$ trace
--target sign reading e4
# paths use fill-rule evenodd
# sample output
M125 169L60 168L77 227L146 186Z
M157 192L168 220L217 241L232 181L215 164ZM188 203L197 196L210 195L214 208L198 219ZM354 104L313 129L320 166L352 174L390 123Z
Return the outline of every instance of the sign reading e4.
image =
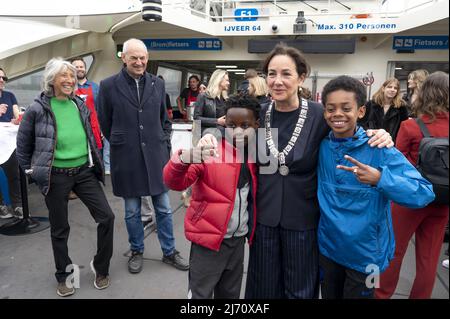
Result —
M241 8L239 9L235 9L234 14L236 22L237 21L256 21L258 18L258 9L254 8Z

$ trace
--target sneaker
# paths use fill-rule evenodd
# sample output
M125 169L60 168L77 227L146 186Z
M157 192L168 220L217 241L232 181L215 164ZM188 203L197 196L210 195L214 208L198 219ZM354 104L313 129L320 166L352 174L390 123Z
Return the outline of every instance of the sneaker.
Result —
M67 287L65 282L62 282L58 283L58 284L56 292L57 294L58 295L62 297L66 297L74 294L75 293L75 289L74 287L68 288L70 287Z
M449 269L449 259L445 259L444 261L443 259L442 265L444 268Z
M168 256L163 256L162 261L167 264L171 265L180 270L186 271L189 270L189 264L181 257L180 253L176 250L174 250L174 253Z
M15 209L14 207L13 213L14 217L21 219L23 219L23 208L21 207L16 207Z
M3 219L12 218L13 216L12 212L12 208L8 206L2 205L0 207L0 218Z
M128 268L129 272L134 274L137 273L141 272L143 265L143 253L132 251L132 253L129 259L128 264Z
M110 170L105 170L105 175L110 175L110 173L111 175Z
M91 269L95 276L94 279L94 287L100 290L104 289L109 287L110 283L109 276L106 276L98 275L94 267L93 260L91 260L90 265Z

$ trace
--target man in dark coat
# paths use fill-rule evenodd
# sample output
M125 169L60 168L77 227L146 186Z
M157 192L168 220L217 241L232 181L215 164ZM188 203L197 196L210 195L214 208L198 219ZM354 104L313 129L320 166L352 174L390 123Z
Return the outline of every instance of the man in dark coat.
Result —
M148 60L148 53L145 45L142 41L135 39L130 39L124 43L122 57L125 66L119 73L101 81L98 98L99 118L102 132L110 143L111 177L114 195L123 197L125 202L125 219L132 253L128 263L128 268L131 273L139 273L142 269L144 245L144 232L141 220L141 196L151 196L155 208L158 238L163 252L163 261L181 270L188 270L189 266L183 259L175 248L175 242L173 234L173 218L169 200L168 191L163 182L162 174L164 166L169 159L171 146L170 142L171 124L167 117L164 82L157 77L146 72L146 67Z

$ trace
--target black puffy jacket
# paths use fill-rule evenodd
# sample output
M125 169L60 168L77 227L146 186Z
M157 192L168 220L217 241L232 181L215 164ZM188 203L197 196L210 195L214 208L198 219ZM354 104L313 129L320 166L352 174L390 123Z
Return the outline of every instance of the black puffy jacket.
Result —
M18 132L17 139L17 149L16 153L21 169L25 170L32 169L30 177L37 183L42 193L47 196L50 186L51 168L53 164L57 135L55 121L55 117L50 106L50 97L42 93L40 94L26 111L21 122ZM100 181L104 183L104 169L99 152L96 145L90 122L90 113L83 100L76 96L71 99L78 107L82 121L82 123L87 135L94 165L94 170L97 177Z

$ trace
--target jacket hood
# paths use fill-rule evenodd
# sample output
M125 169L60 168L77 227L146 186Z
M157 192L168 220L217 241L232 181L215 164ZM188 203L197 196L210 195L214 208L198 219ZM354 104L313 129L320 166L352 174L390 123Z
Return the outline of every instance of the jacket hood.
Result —
M353 137L349 138L348 138L344 141L338 141L334 136L334 135L333 131L330 131L327 138L330 140L330 143L333 148L336 148L340 146L343 146L349 149L357 148L363 144L367 143L369 139L365 131L361 126L357 126L356 132L355 133Z

